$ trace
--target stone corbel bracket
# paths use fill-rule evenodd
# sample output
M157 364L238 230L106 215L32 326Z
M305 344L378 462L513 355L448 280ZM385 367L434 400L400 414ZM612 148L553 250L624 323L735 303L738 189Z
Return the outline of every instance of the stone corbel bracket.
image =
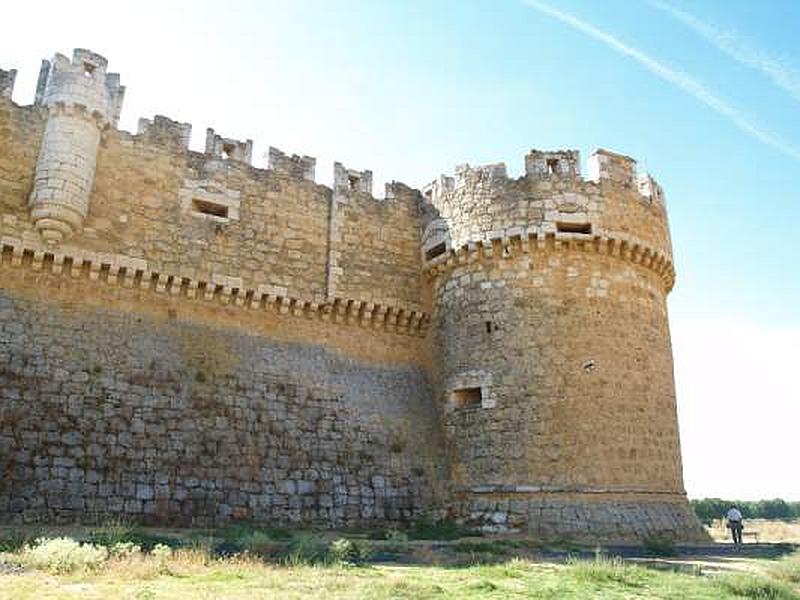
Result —
M264 284L246 288L242 278L220 274L212 274L206 277L180 273L157 272L145 260L109 253L98 253L66 247L57 249L42 246L34 240L26 241L4 236L0 241L0 265L51 273L59 276L86 280L98 285L148 290L152 292L197 301L211 302L247 310L259 310L334 323L378 330L401 335L425 337L430 324L430 317L427 313L401 306L392 306L339 297L323 301L294 297L286 287Z

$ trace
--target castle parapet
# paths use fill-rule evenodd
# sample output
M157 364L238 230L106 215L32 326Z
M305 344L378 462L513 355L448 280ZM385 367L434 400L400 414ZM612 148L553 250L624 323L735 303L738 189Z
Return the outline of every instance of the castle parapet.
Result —
M533 149L525 156L525 170L526 176L538 178L551 177L569 177L576 178L580 177L580 161L579 150L542 151Z
M356 192L372 194L372 171L368 170L360 171L344 167L340 162L334 162L334 193L338 194L352 192Z
M451 193L454 189L455 185L455 179L443 174L423 188L422 192L424 197L430 202L435 204L442 199L444 195Z
M188 149L191 133L191 124L178 122L161 115L156 115L152 120L144 118L139 119L137 134L149 142L158 145Z
M14 86L17 73L16 69L6 70L0 69L0 97L11 99L13 94Z
M235 160L249 164L251 165L253 141L249 139L243 142L232 138L224 138L216 134L214 128L208 128L206 134L205 153L216 158L227 160Z
M88 114L101 117L116 126L118 122L126 88L121 86L119 73L107 73L107 60L100 55L85 49L75 49L71 61L63 54L56 54L52 61L43 60L37 85L36 103L51 108L58 106L70 106L81 107Z
M647 174L638 175L637 184L639 192L644 198L656 203L664 204L665 200L662 187L656 182L651 175Z
M603 149L597 149L590 158L589 165L589 178L594 181L607 180L622 185L636 187L636 160L628 156L616 153Z
M279 172L284 173L290 176L315 182L315 174L316 158L308 156L301 156L294 154L290 156L278 149L270 146L268 151L267 160L267 168Z
M508 177L505 163L492 163L494 164L482 165L473 167L468 164L461 164L456 166L455 171L455 181L454 186L456 189L469 184L473 184L482 182L487 183L493 183L507 180Z

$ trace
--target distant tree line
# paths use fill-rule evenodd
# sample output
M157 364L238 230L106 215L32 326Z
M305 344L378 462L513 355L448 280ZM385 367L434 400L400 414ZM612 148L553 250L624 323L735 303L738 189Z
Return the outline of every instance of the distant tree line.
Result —
M712 498L690 500L697 517L704 523L709 524L715 519L724 518L726 513L731 506L737 506L745 519L751 518L756 519L776 519L781 520L800 519L800 502L789 502L779 499L752 501L743 501Z

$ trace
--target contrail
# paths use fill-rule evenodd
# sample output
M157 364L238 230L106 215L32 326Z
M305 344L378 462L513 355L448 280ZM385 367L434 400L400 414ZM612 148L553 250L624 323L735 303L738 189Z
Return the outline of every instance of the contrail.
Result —
M725 32L711 24L703 22L694 15L678 9L661 0L647 0L652 7L664 12L685 25L714 46L741 64L754 69L766 76L778 87L792 95L796 100L800 101L800 72L780 59L770 56L749 44L732 32Z
M786 143L752 124L735 108L709 90L700 82L688 74L674 69L645 53L623 42L614 36L576 17L537 0L521 0L524 4L542 13L554 18L615 50L639 63L652 73L687 93L728 119L738 128L764 144L769 146L800 162L800 150Z

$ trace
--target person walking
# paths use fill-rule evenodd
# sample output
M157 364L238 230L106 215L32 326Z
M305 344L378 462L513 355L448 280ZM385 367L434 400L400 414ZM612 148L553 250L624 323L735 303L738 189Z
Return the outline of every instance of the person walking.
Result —
M738 508L734 505L727 512L726 516L727 522L727 526L731 531L733 542L737 546L742 544L743 518L742 514Z

